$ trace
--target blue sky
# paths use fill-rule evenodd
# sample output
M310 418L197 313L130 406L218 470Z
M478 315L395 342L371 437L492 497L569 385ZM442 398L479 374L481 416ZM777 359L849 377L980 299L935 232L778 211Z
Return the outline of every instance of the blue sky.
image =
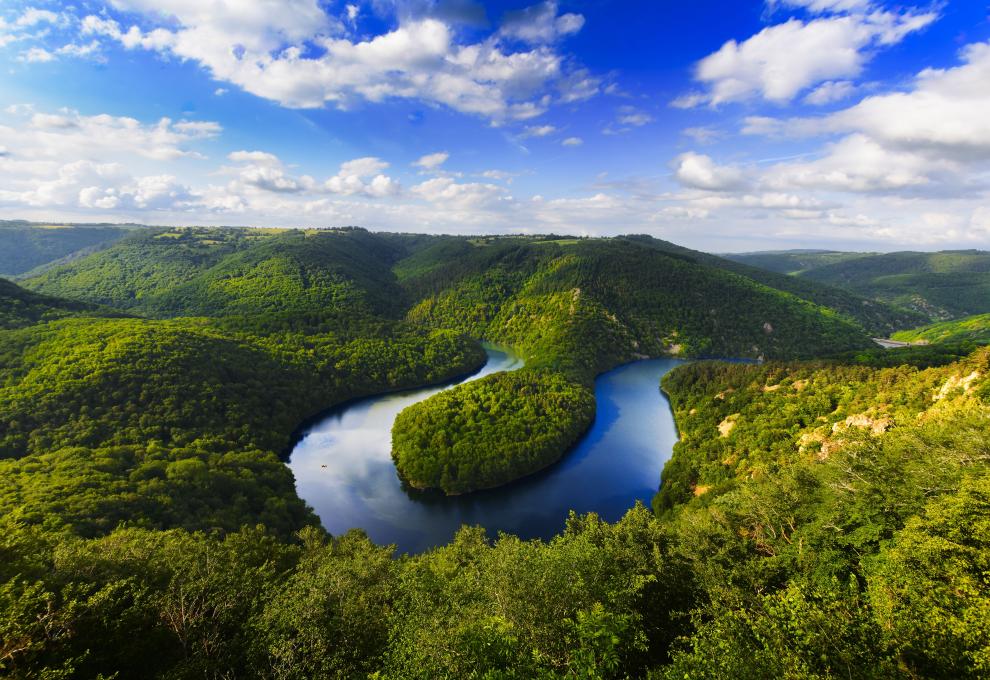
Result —
M641 232L711 251L804 247L892 250L990 246L990 7L986 1L896 4L872 0L776 0L764 2L476 2L472 0L383 0L336 2L313 0L83 0L71 3L14 0L0 10L0 218L276 226L362 225L372 229L455 233L546 232L598 235Z

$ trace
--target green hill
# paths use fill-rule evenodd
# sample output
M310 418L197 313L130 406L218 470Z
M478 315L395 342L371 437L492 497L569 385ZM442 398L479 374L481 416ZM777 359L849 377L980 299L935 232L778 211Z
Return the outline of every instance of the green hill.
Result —
M418 415L397 420L395 457L400 471L414 485L460 492L500 484L547 466L561 457L593 420L593 408L547 408L544 393L551 385L573 395L574 403L593 404L591 387L594 376L621 363L645 356L722 356L783 359L865 348L870 343L861 323L887 328L901 324L903 314L841 291L771 274L650 238L574 239L510 237L436 237L373 234L359 228L301 231L226 229L147 230L133 235L105 251L49 271L25 283L38 291L102 303L158 318L206 316L231 331L263 334L283 331L331 333L404 319L418 327L449 330L510 346L527 358L525 374L512 379L490 378L417 406ZM518 444L518 424L510 409L480 409L477 421L455 424L461 396L478 403L514 404L532 423L545 418L553 429L535 453ZM501 461L480 467L464 463L494 448ZM441 451L432 450L438 429L451 434ZM424 469L419 463L427 455L433 462Z
M43 295L32 292L4 279L0 279L0 329L12 329L75 315L115 315L106 310L92 304Z
M662 381L674 409L681 437L663 474L663 485L653 505L683 540L684 557L694 565L700 596L692 637L680 648L662 677L981 677L986 674L990 634L983 615L990 605L986 567L990 553L990 479L986 446L990 408L990 351L983 349L956 361L950 352L941 365L922 368L911 365L913 349L891 351L901 356L902 365L883 368L839 362L771 363L758 367L701 362L675 369Z
M766 251L747 253L729 253L722 256L727 259L754 267L771 271L782 274L797 275L820 267L844 262L850 260L875 255L876 253L849 252L824 250L784 250L782 251Z
M982 314L951 321L942 322L923 327L894 334L891 338L903 342L953 343L968 342L979 344L990 344L990 314Z
M834 287L842 288L861 296L910 310L932 322L990 312L990 252L974 250L930 252L902 252L882 254L858 253L829 253L814 255L790 254L753 254L728 256L735 261L797 274L799 278Z
M105 247L121 239L130 231L129 227L104 225L47 225L16 221L0 221L0 275L17 276L57 261L78 258Z

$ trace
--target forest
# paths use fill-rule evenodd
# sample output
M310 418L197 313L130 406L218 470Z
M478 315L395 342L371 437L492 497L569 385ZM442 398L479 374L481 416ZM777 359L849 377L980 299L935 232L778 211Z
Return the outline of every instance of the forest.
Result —
M986 466L990 456L990 353L975 340L886 351L871 346L869 333L904 321L905 311L843 291L750 268L648 238L447 237L377 234L350 227L336 230L138 229L108 247L0 288L0 673L12 678L187 677L329 678L734 677L854 678L983 677L990 673L990 492ZM297 494L284 458L301 423L330 407L363 395L444 382L475 370L485 361L479 339L505 344L526 359L525 368L452 388L401 413L393 433L396 467L410 485L461 494L527 475L559 459L594 419L593 378L620 363L654 355L696 358L663 380L681 433L652 508L635 507L618 523L572 514L562 535L546 541L488 536L482 527L464 527L449 544L418 555L399 555L356 531L329 537ZM704 358L762 358L759 364L729 364Z
M990 312L990 252L978 250L958 250L934 252L856 253L823 251L791 251L741 254L727 256L733 261L785 274L793 274L792 278L839 288L862 297L896 306L926 320L901 326L898 330L919 326L926 322L937 322Z

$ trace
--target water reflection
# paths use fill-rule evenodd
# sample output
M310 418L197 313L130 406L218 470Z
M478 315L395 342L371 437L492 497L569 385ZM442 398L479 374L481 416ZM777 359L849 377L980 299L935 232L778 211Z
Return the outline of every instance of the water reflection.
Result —
M402 409L447 388L428 388L366 399L337 409L308 429L293 450L289 464L296 478L298 494L314 508L327 530L337 535L353 527L363 528L376 543L396 543L401 551L416 552L448 541L462 524L482 524L491 532L505 531L525 537L548 537L560 531L569 510L594 511L613 521L638 500L649 501L658 486L660 472L677 437L669 406L657 387L661 376L680 362L668 359L639 361L608 372L596 381L597 419L585 437L560 463L538 474L499 489L453 498L404 490L390 456L392 421ZM488 346L489 362L473 379L495 372L519 368L523 363L508 352Z

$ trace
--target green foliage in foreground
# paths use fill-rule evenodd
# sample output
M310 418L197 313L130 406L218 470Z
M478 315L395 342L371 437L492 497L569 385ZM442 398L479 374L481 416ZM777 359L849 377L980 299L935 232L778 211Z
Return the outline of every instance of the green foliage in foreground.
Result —
M987 677L990 665L990 349L960 361L925 369L797 363L751 366L699 363L678 368L665 386L689 430L674 456L699 469L698 482L710 482L708 437L695 438L691 429L718 422L730 394L742 416L726 441L738 461L731 484L710 487L653 515L640 505L615 524L572 515L563 534L545 543L502 536L492 544L481 529L464 528L450 544L416 556L397 557L355 532L331 539L312 527L285 541L259 528L209 534L124 528L91 539L40 528L14 511L0 517L0 669L8 678L90 677L401 678L821 678L887 679ZM893 418L889 427L837 418L848 412ZM822 412L821 399L834 403L839 415L802 419ZM827 436L814 447L801 435L822 429ZM759 439L768 450L748 447Z
M990 344L990 314L982 314L961 319L934 324L917 329L898 332L891 338L904 342L912 342L945 343L968 342L979 344Z
M961 361L926 369L807 364L728 366L704 363L677 368L665 380L683 436L664 472L664 483L654 505L681 541L681 554L691 563L699 596L693 614L695 632L684 640L663 674L665 678L784 677L807 678L980 678L990 673L990 570L990 472L990 349L984 349Z
M585 432L594 419L594 394L585 384L571 382L561 374L523 370L518 372L495 374L444 392L405 409L396 419L392 432L392 454L401 477L413 487L421 489L441 489L450 495L497 486L540 470L557 461Z
M683 605L687 581L663 527L641 506L613 526L592 517L572 517L564 534L546 543L503 536L493 546L479 529L463 529L450 545L414 557L397 560L356 532L330 541L313 529L302 532L297 543L281 543L260 529L247 529L221 537L175 531L119 530L103 538L86 540L42 533L8 518L0 521L0 669L6 677L137 677L353 678L357 677L422 678L452 677L587 678L640 674L663 656L678 628L666 616Z

